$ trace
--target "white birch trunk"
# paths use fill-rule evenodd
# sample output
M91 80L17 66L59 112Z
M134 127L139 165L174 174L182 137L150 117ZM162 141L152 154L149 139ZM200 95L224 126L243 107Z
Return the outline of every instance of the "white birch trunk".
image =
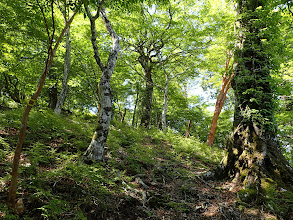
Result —
M65 99L67 94L68 86L68 78L70 70L71 60L71 54L70 35L70 28L69 26L66 32L66 51L64 61L64 68L62 84L62 88L58 98L58 100L54 111L58 116L61 112L61 110L64 104Z
M96 32L95 21L98 17L98 14L94 17L91 15L87 5L85 5L87 13L90 19L91 25L91 31L92 37L91 39L94 51L94 57L102 72L100 83L99 95L100 99L100 110L98 114L98 124L95 131L91 142L89 146L84 154L84 160L89 163L98 160L102 160L105 146L107 140L109 129L112 113L112 95L111 91L110 80L115 68L116 62L120 49L120 45L118 36L115 32L110 23L103 8L98 11L103 21L108 32L112 39L112 48L109 55L107 64L105 67L100 58L97 44L96 39Z

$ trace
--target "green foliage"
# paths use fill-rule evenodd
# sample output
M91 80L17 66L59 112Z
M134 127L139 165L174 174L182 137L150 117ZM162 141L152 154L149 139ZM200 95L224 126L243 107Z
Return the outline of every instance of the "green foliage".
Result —
M6 142L4 138L0 137L0 160L3 160L6 155L6 154L10 148L10 145Z
M90 27L88 19L84 19L83 15L77 15L76 20L71 26L72 62L69 80L69 90L64 108L76 114L55 116L53 112L47 110L50 88L56 84L59 92L62 83L63 61L65 50L63 41L56 55L51 71L48 73L44 90L33 109L28 122L28 130L23 148L24 152L20 168L20 195L24 196L36 218L58 219L67 217L71 219L101 218L114 202L126 197L130 203L134 199L125 193L129 188L138 186L131 180L134 175L150 173L151 178L161 183L172 179L193 180L195 174L181 165L204 168L217 164L223 156L222 150L216 147L212 149L203 144L207 137L211 116L206 109L208 105L198 96L184 98L183 85L188 79L201 75L203 87L210 88L218 87L225 68L226 49L233 50L235 43L234 23L235 17L232 6L215 0L203 1L147 1L137 0L120 1L106 0L107 12L115 30L119 33L122 49L112 81L115 112L106 149L105 160L89 166L82 163L81 156L89 144L96 116L89 114L89 110L95 110L99 101L97 94L99 80L101 75L93 56L90 40ZM35 1L11 1L5 0L0 2L0 48L0 91L1 105L16 109L0 110L0 136L1 183L6 191L9 177L10 156L17 141L17 130L21 124L20 120L23 110L20 104L27 104L27 100L36 88L39 76L43 68L47 47L47 37L42 15ZM252 59L243 59L240 55L237 63L252 63L261 66L261 71L256 74L244 68L240 77L235 80L239 87L235 93L250 106L241 112L246 121L253 121L274 131L274 120L272 116L276 103L270 100L278 95L291 95L292 36L290 13L278 11L272 0L252 13L248 11L236 19L247 19L255 17L250 26L243 26L243 31L250 28L251 33L246 33L247 49L236 51L236 55L243 53L254 53L258 55ZM143 72L137 61L139 56L134 47L142 44L151 56L155 50L154 43L164 41L164 46L154 57L153 82L164 88L166 77L172 77L185 70L189 70L172 81L169 86L167 122L170 129L165 132L155 129L160 126L163 98L162 88L155 87L153 102L152 125L151 131L140 128L134 129L130 127L136 95L140 94L135 118L140 118L142 92L145 79L141 77ZM276 116L276 121L279 126L278 133L284 148L284 153L292 165L292 112L281 109ZM215 144L222 147L232 126L232 111L227 109L220 116ZM155 208L166 207L179 211L188 212L190 207L179 201L173 201L165 195L161 198L154 196L149 201ZM102 21L97 21L98 44L103 62L109 52L110 42ZM55 9L56 33L60 33L63 23L62 14ZM181 136L186 132L188 119L192 121L191 138L187 139ZM121 126L119 113L123 112L127 108L125 123ZM288 192L288 197L282 197L284 204L292 205L289 201L292 196ZM7 213L6 217L11 219L19 217L8 213L3 205L1 211ZM20 103L13 101L13 92L20 98ZM278 75L277 70L282 62L282 72ZM50 18L49 10L45 10L45 17ZM96 216L88 217L93 209ZM267 77L267 73L274 74L273 78ZM93 0L89 3L95 5L98 1ZM277 195L267 192L270 197ZM246 85L257 85L251 88ZM48 1L40 1L46 5ZM274 84L270 88L266 84ZM241 99L238 104L243 104ZM92 204L92 198L96 198Z
M291 165L292 167L293 163L293 144L292 137L293 129L292 122L293 112L291 111L285 111L285 105L283 109L282 107L276 115L276 121L278 126L278 130L277 130L279 137L280 142L282 146L283 153L284 155Z
M70 210L70 208L66 201L64 201L60 199L51 199L48 204L45 205L38 209L42 211L42 215L44 219L59 219L62 215L63 217L65 212Z

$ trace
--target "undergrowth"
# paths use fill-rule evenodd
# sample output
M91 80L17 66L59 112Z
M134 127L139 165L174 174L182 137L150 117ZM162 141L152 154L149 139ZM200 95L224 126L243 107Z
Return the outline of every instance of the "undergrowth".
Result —
M155 129L134 128L116 121L112 122L103 160L90 165L85 164L82 160L82 156L90 142L96 121L96 117L91 115L66 115L56 116L52 110L33 109L30 116L22 154L19 175L17 198L22 198L26 208L22 216L16 215L7 209L5 203L7 196L14 148L17 141L17 134L23 109L10 109L8 110L0 110L0 185L0 199L3 204L0 205L0 217L8 219L137 219L162 219L162 215L182 219L190 219L202 212L208 208L203 201L216 199L217 196L198 191L195 187L209 187L208 183L203 182L198 178L199 174L217 165L223 157L223 150L218 148L210 148L194 137L186 138L176 134L171 129L165 132ZM202 207L194 205L196 201L201 203Z

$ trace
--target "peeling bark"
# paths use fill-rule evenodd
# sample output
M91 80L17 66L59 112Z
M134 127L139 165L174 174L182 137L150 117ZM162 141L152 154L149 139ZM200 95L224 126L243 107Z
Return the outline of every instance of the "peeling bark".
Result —
M106 15L104 7L103 9L101 4L95 16L92 15L89 10L88 5L85 4L85 8L91 24L91 32L92 36L91 40L94 51L94 57L97 63L102 71L102 74L99 85L99 105L98 124L97 126L91 142L84 154L84 161L87 163L92 163L93 161L102 160L104 150L108 135L109 129L112 113L112 105L113 101L110 83L110 80L114 70L120 49L120 45L118 36L114 30L109 20ZM106 29L112 40L112 48L110 52L108 57L108 61L106 65L103 64L100 58L99 51L96 40L96 30L95 21L100 15L104 23Z
M107 140L112 113L112 95L111 91L110 82L108 78L105 76L109 74L103 74L100 83L100 100L101 106L100 111L98 117L98 126L97 126L91 142L89 146L84 155L85 161L87 162L101 160L103 159L103 155L105 144Z

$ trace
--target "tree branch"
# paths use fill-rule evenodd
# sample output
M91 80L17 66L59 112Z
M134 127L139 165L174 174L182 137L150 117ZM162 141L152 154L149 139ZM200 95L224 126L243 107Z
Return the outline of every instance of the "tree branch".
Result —
M101 8L100 11L100 15L105 25L107 31L111 37L112 41L112 47L108 58L107 67L110 71L108 72L112 73L114 70L116 63L119 51L120 51L120 47L119 38L115 31L114 30L107 16L104 8Z
M84 5L87 15L89 18L91 25L91 36L92 34L91 40L94 51L94 57L97 63L102 71L103 72L105 68L104 64L103 63L100 58L98 46L96 40L97 37L96 28L95 22L98 17L100 8L98 8L97 14L94 16L93 17L90 11L87 3L84 3Z

